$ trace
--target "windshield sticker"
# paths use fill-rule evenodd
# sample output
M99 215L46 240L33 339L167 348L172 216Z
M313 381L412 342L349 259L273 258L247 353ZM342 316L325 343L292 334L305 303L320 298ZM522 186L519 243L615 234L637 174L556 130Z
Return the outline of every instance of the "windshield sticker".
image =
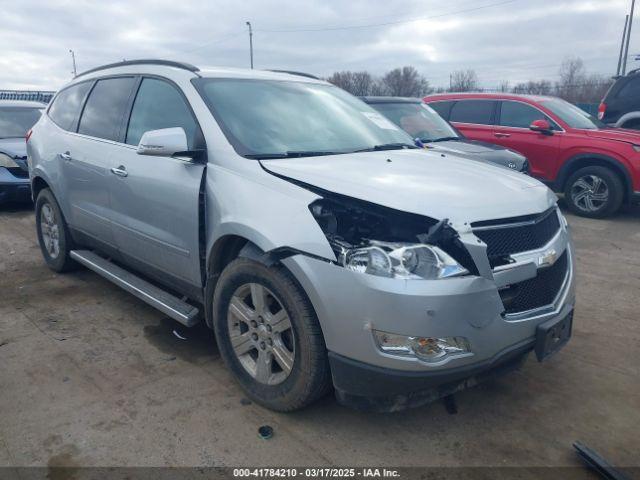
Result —
M380 128L387 130L398 130L398 127L380 114L373 112L361 112L361 113Z

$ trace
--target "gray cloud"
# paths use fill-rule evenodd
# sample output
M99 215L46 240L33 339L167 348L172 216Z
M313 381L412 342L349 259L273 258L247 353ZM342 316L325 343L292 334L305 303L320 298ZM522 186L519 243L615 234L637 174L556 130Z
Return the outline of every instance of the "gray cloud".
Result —
M0 8L3 14L0 36L0 88L57 89L70 79L71 63L68 49L75 49L79 71L118 60L146 57L178 59L201 65L248 66L248 39L245 21L250 20L254 27L256 68L279 68L300 70L326 76L337 70L368 70L378 75L394 67L410 64L417 68L435 85L446 85L451 70L475 68L483 85L494 86L507 79L513 83L530 79L555 78L560 64L567 55L580 55L591 73L614 74L621 32L629 0L519 0L487 8L478 8L501 0L403 0L383 1L300 0L296 1L256 0L241 2L199 2L192 0L152 0L95 2L88 0L47 1L43 0L3 1ZM635 53L638 35L633 35L630 52Z

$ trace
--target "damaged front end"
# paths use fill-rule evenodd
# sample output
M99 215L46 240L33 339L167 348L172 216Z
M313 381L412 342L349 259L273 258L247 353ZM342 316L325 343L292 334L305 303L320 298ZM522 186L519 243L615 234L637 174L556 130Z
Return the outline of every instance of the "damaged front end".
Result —
M429 217L401 211L341 195L324 193L322 198L314 202L308 207L324 233L336 256L337 264L354 271L384 277L408 280L417 279L431 280L478 274L477 268L467 250L460 240L458 234L445 219L438 221Z

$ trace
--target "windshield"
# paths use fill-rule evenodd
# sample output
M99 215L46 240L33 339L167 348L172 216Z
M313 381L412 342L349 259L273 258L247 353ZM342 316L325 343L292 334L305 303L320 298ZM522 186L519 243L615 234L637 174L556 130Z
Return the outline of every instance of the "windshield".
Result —
M583 110L561 99L550 99L546 100L542 100L540 103L551 111L572 128L594 130L607 127L606 125Z
M41 115L42 110L37 108L10 108L0 108L0 138L25 137L29 129L37 122Z
M459 133L432 108L422 103L383 103L370 104L373 107L384 115L390 120L405 131L413 138L419 138L421 141L426 142L448 139L455 139L460 138Z
M334 154L381 149L402 148L414 148L412 139L380 114L353 96L338 88L330 85L303 82L242 79L199 79L194 82L232 145L239 154L249 158L272 158Z

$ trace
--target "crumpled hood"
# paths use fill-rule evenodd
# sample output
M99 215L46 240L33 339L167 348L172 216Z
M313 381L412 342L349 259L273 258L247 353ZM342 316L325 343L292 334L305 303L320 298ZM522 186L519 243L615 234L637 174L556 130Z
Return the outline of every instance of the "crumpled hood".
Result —
M262 164L267 171L332 192L356 198L403 211L424 215L436 219L448 218L456 225L460 226L467 222L512 217L542 212L556 203L556 197L548 188L538 181L520 173L450 155L420 150L388 151L290 159L261 160Z
M604 128L597 130L586 130L586 135L590 137L608 140L620 141L635 144L640 144L640 132L636 130L616 128Z
M0 140L0 152L4 153L14 158L16 157L21 158L27 156L26 143L25 138L5 138Z

